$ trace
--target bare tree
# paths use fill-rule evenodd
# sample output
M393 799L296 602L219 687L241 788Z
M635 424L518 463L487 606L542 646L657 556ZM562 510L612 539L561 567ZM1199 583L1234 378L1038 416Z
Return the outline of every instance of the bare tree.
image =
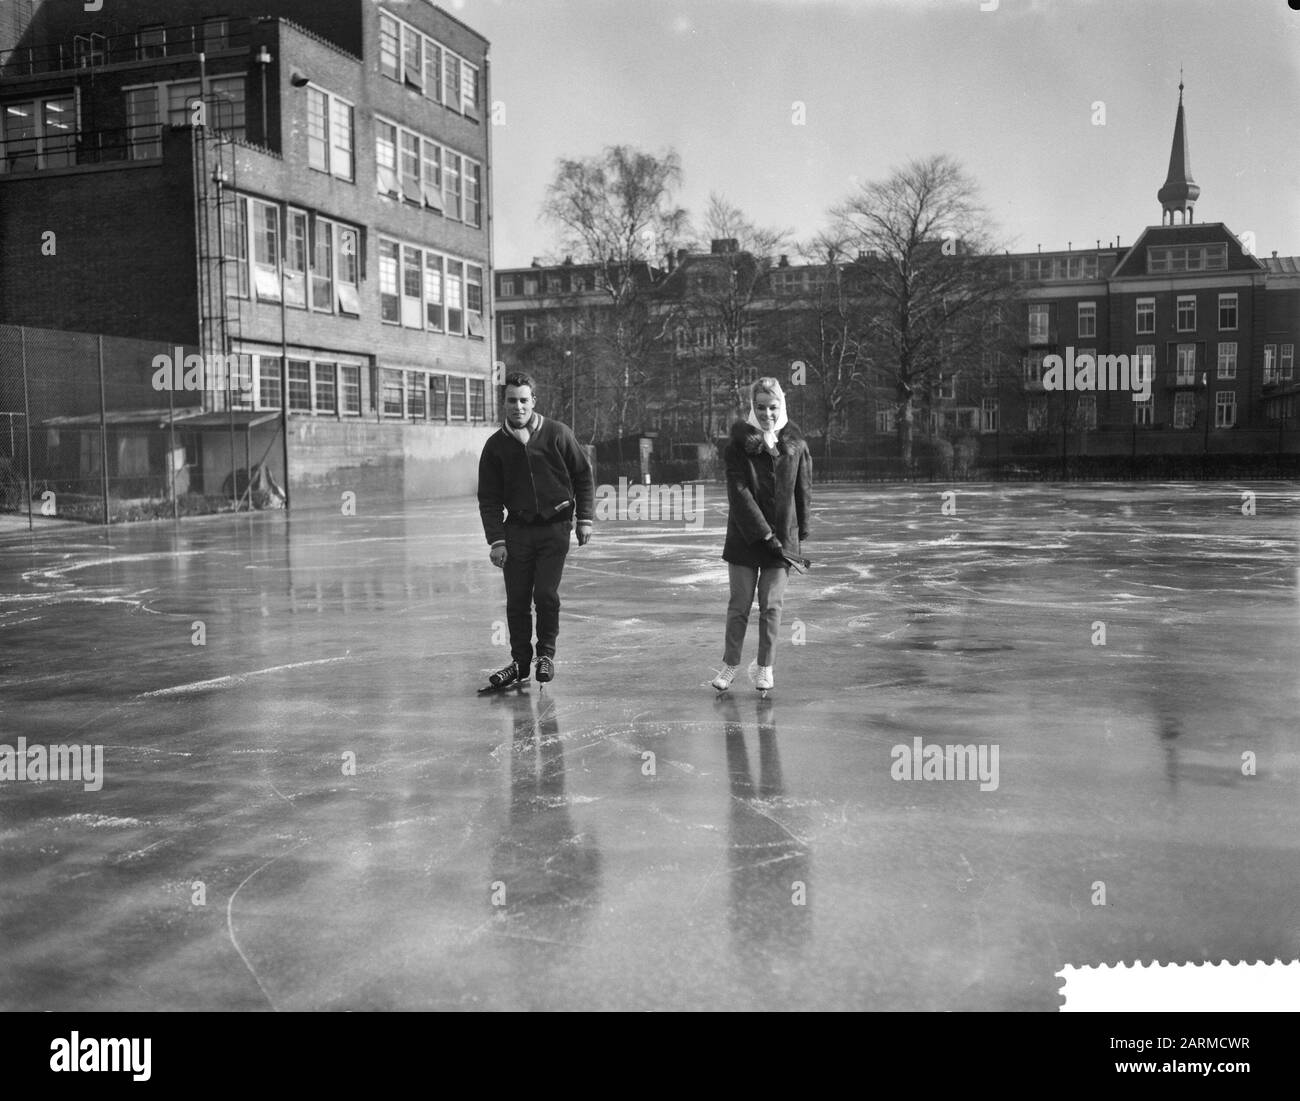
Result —
M680 159L671 149L659 157L627 145L607 147L600 156L578 160L560 159L542 207L544 216L558 229L562 248L582 263L596 264L598 286L609 306L590 343L606 369L593 373L609 382L592 381L597 404L593 417L593 439L599 422L601 393L612 393L611 410L619 438L625 435L634 396L650 382L665 327L649 296L658 275L653 265L676 245L686 228L687 212L673 203L674 190L681 184Z
M874 342L878 369L887 378L898 413L901 454L905 467L911 463L914 416L927 395L955 365L979 356L990 311L1006 299L1009 282L1005 263L998 263L990 218L978 200L976 186L959 165L948 156L938 155L909 163L882 181L867 183L832 211L838 237L861 253L865 293L875 306Z

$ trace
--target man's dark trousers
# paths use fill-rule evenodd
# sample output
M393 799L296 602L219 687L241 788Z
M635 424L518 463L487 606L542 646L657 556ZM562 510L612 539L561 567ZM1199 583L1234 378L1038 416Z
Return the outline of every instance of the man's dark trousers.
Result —
M507 599L507 614L512 658L519 667L521 675L527 675L533 656L533 628L532 605L537 604L537 656L554 657L559 625L560 600L558 590L570 542L571 528L568 519L556 522L531 524L508 519L505 525L505 545L507 554L504 571Z

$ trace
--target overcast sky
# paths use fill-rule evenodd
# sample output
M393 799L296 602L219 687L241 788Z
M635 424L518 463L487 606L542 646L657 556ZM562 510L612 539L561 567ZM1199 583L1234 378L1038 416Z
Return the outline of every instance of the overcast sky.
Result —
M1195 220L1224 222L1237 234L1254 231L1258 254L1300 255L1300 15L1283 0L998 0L995 10L981 11L981 0L443 0L444 7L491 39L494 99L505 107L504 125L494 126L496 264L504 268L555 255L555 237L538 213L557 158L595 155L607 144L627 143L658 152L673 146L684 162L680 202L699 215L713 190L724 195L760 224L788 228L804 239L826 224L826 211L860 180L879 179L911 158L942 152L955 156L975 179L1004 239L1014 249L1082 247L1115 238L1129 245L1144 226L1160 222L1157 193L1167 169L1182 63L1193 178L1202 189ZM1094 102L1104 102L1105 125L1094 125ZM794 125L795 102L804 105L805 125Z

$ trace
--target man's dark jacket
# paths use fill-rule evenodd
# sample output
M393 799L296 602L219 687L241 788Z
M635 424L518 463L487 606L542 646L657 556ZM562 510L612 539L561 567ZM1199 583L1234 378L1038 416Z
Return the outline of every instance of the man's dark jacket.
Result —
M724 451L729 509L727 530L722 557L728 562L753 568L782 564L779 555L764 542L771 533L780 540L785 554L796 558L802 556L801 543L808 539L811 504L812 469L808 445L796 427L789 422L778 432L775 453L764 445L761 432L746 421L737 421L732 427L730 439Z
M481 453L478 482L479 507L487 542L492 545L505 538L503 510L512 518L528 523L574 520L592 520L594 507L594 479L590 463L569 426L544 416L538 429L532 432L527 446L503 427L489 437Z

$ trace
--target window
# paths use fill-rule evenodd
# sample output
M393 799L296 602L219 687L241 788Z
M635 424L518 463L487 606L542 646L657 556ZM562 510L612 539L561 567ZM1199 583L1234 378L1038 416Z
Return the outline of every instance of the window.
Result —
M994 397L983 397L981 401L981 430L985 432L997 432L999 425L999 400Z
M502 319L501 328L501 342L504 344L513 344L516 340L516 328L514 319Z
M483 379L470 379L469 384L469 419L482 421L486 418L485 383Z
M449 403L449 415L452 420L466 420L467 414L465 378L450 377L448 381Z
M1186 429L1194 426L1195 418L1195 409L1196 395L1189 391L1183 391L1175 394L1173 428L1178 429Z
M1233 342L1219 342L1218 347L1216 377L1220 379L1235 379L1237 371L1237 344Z
M289 209L287 217L287 237L285 253L284 292L286 305L299 308L306 308L306 292L308 232L308 221L306 212Z
M443 172L443 213L448 217L460 221L462 216L461 201L460 156L450 150L445 150Z
M1041 431L1047 428L1047 405L1045 396L1034 396L1029 399L1026 410L1027 418L1027 430L1032 431Z
M425 252L425 318L427 326L431 331L440 332L444 331L443 280L443 258L432 252Z
M329 150L327 128L328 97L323 91L309 86L307 93L309 165L312 169L329 172Z
M1049 339L1049 307L1044 303L1043 305L1029 305L1028 310L1029 325L1028 334L1028 342L1032 345L1040 345L1047 344Z
M463 114L470 116L475 116L477 112L477 82L478 70L463 59L460 63L460 108Z
M983 351L981 358L981 380L983 385L987 386L995 384L995 366L994 353L990 351Z
M252 409L254 400L252 355L244 353L235 356L230 362L230 374L229 387L232 392L232 404L235 408Z
M1132 364L1132 372L1144 372L1138 378L1138 387L1142 388L1142 380L1149 377L1154 385L1156 365L1156 346L1151 344L1145 345L1136 345L1136 362ZM1131 373L1131 378L1135 376Z
M469 336L482 339L485 335L482 313L483 307L483 269L476 265L466 265L466 292L467 330Z
M381 379L382 411L384 416L401 417L405 406L404 395L404 376L402 371L387 369L381 369L380 373Z
M353 147L354 119L354 110L352 105L337 98L331 98L332 132L331 171L334 176L351 182L354 178Z
M1205 245L1168 247L1153 247L1148 249L1148 272L1153 273L1225 270L1227 266L1227 243Z
M466 158L463 162L464 166L463 178L464 196L464 221L468 224L475 227L481 227L481 165Z
M1196 296L1178 296L1176 306L1176 321L1177 331L1184 332L1194 331L1196 327Z
M1096 397L1093 393L1079 396L1075 416L1075 422L1078 427L1084 430L1095 430L1097 426L1097 412Z
M1091 302L1078 303L1078 337L1083 338L1096 337L1096 302Z
M444 51L443 66L444 81L442 102L448 107L459 108L460 102L460 75L459 71L460 59L449 51Z
M258 300L279 302L281 297L279 275L279 210L275 205L254 199L250 200L252 209L254 284ZM242 197L235 200L242 203Z
M502 276L500 282L500 292L501 296L513 296L515 293L515 281L513 276Z
M1222 293L1218 295L1219 317L1219 330L1235 330L1238 326L1238 295L1234 293Z
M1044 373L1044 357L1040 355L1029 355L1024 358L1023 362L1024 380L1027 385L1042 385Z
M162 156L160 119L157 89L153 86L145 88L136 88L126 91L126 117L131 160L152 159ZM13 109L11 104L6 110L6 123L12 122L10 115Z
M1133 402L1133 423L1137 426L1150 426L1153 422L1154 397L1150 397L1143 400Z
M313 368L313 409L315 413L337 414L337 363L314 363Z
M281 375L282 363L278 357L258 356L258 408L263 409L279 409L281 405Z
M359 231L354 228L335 225L334 230L337 238L335 251L336 261L336 288L338 307L340 314L360 317L359 280Z
M402 293L401 320L404 327L424 329L423 289L423 260L421 250L411 246L402 246Z
M405 199L418 205L423 205L423 197L420 180L421 162L421 141L420 136L402 129L399 133L399 167L401 178L401 191Z
M425 39L425 70L424 93L427 97L440 103L442 87L441 66L442 50L438 43L431 39Z
M446 376L436 375L429 375L430 413L432 419L446 421L448 410L448 401L447 380Z
M523 292L526 296L538 294L539 284L537 276L525 276L523 280Z
M224 249L227 297L249 298L248 237L247 205L242 197L236 197L235 201L222 204L221 219Z
M536 318L531 316L525 316L523 323L523 333L525 342L530 342L535 340L537 336L538 323Z
M938 381L937 392L940 400L955 400L955 386L956 372L945 372L940 374Z
M137 36L138 51L140 59L158 58L166 55L166 30L163 24L140 26Z
M312 309L324 312L334 312L333 278L334 274L334 224L317 216L312 269Z
M30 171L42 168L55 168L75 165L76 115L74 97L68 96L5 105L0 123L0 172ZM161 156L161 147L160 143L150 149L149 155ZM145 136L156 141L158 135L156 127L151 131L147 131ZM155 113L147 121L156 121ZM128 115L131 102L128 97Z
M892 434L895 430L895 410L891 408L876 411L876 431L881 434Z
M427 388L426 377L423 372L409 371L405 373L406 383L407 416L413 419L425 419L427 404Z
M288 363L289 412L311 412L311 365L309 361L290 359Z
M1156 332L1155 303L1155 298L1137 299L1136 306L1136 332L1140 334L1147 334Z
M348 181L354 178L353 154L354 144L354 110L352 104L314 86L309 86L307 90L308 134L308 162L310 167Z
M231 48L229 21L225 16L204 18L203 23L203 34L202 38L203 50L207 54Z
M1219 428L1230 428L1236 425L1236 394L1232 391L1217 391L1216 394L1214 427Z
M341 400L342 412L360 416L361 410L361 368L351 364L339 364L339 396Z
M464 335L464 316L462 293L464 263L448 259L446 265L445 297L446 303L446 327L449 334Z
M406 84L424 92L423 36L413 28L402 24L401 31L403 67L403 76Z
M1280 381L1289 381L1293 380L1294 356L1294 344L1281 344L1279 375Z
M1176 349L1176 384L1183 385L1194 384L1196 380L1196 344L1179 344Z
M380 194L397 196L401 192L397 171L397 126L376 118L376 153L378 190Z
M399 247L396 242L381 239L379 243L379 276L381 303L381 320L385 322L400 323L399 270Z
M441 146L425 138L422 151L423 169L421 192L423 204L441 213L443 209L441 161L442 155Z
M402 76L399 63L400 47L400 25L396 19L382 12L380 18L379 50L380 70L383 75L395 80L400 80Z

